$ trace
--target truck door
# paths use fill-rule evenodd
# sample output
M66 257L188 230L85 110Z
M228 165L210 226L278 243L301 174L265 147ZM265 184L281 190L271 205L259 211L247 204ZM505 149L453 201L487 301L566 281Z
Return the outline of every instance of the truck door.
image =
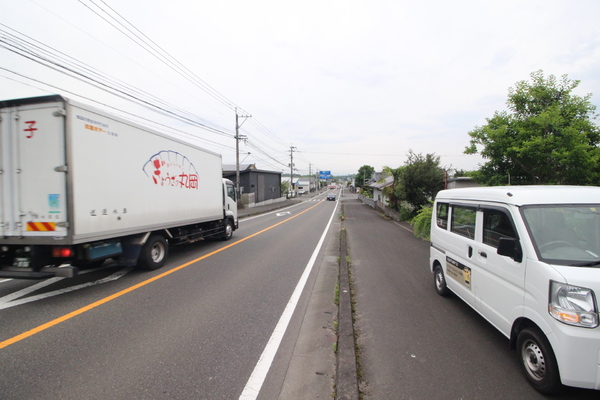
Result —
M226 211L226 215L233 216L234 220L237 221L237 212L236 193L234 185L230 182L226 182L224 186L226 191L224 199L225 203Z
M1 218L2 235L6 237L14 236L29 237L54 237L67 235L66 222L67 218L66 199L66 150L63 108L62 102L36 104L24 104L3 109L0 136L2 147L1 158L2 174L0 174L2 195Z

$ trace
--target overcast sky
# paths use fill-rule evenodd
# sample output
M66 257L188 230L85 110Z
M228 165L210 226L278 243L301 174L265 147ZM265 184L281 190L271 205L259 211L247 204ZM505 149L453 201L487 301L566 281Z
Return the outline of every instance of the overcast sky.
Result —
M439 155L444 168L475 170L482 161L478 156L462 154L469 141L468 132L505 107L509 88L537 71L582 81L575 94L593 93L592 103L600 104L600 0L406 1L359 1L169 0L0 0L0 96L2 100L56 93L95 106L134 119L223 155L223 163L235 163L235 112L253 117L239 120L248 143L240 143L241 161L255 163L259 169L289 172L291 147L298 174L328 169L335 175L354 173L364 164L378 169L403 166L408 150ZM78 61L88 77L93 67L97 82L115 87L115 82L129 85L124 92L154 96L150 103L187 115L212 129L205 129L167 118L60 72L68 57ZM141 38L168 53L180 68L186 67L186 78L143 49L139 43ZM135 41L122 34L111 16L139 31ZM59 64L56 71L38 62L48 47L58 52L44 57ZM20 54L14 53L17 41Z

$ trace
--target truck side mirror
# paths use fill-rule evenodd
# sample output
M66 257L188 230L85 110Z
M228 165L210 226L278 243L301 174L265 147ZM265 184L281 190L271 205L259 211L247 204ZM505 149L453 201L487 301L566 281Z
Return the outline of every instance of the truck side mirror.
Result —
M523 255L522 253L522 249L518 240L514 238L500 238L497 250L497 254L503 256L507 256L511 258L517 262L522 262Z

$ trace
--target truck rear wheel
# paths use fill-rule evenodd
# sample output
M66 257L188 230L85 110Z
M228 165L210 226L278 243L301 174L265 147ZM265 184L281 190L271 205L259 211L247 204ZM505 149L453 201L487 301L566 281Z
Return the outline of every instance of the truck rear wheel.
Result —
M142 247L138 263L138 266L143 269L154 270L161 268L166 261L168 254L168 247L166 239L160 235L152 235Z
M224 230L223 235L222 233L221 239L224 241L230 240L232 238L233 232L233 225L231 221L232 220L226 219L224 223L225 223Z

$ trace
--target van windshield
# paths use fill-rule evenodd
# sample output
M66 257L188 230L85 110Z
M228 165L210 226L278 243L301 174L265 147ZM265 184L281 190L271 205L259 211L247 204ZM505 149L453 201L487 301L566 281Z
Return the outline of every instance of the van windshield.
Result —
M554 264L587 267L600 267L600 204L592 204L590 205L545 205L523 206L521 212L536 250L539 260Z

